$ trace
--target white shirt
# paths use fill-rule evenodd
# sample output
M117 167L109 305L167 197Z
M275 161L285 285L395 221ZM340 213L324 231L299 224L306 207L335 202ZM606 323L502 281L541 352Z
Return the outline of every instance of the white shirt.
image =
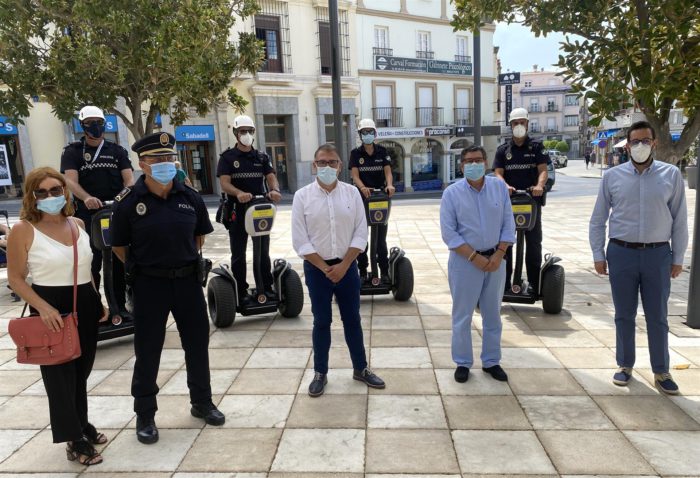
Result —
M292 241L295 252L301 257L315 253L319 254L324 260L343 259L350 247L365 250L368 232L364 206L359 190L355 187L339 181L331 192L325 190L315 181L296 192L293 199L292 216Z
M44 234L33 225L34 231L33 240L28 252L27 266L34 284L45 286L72 286L74 282L73 277L74 260L72 244L68 246ZM89 283L91 279L91 264L93 255L90 246L90 239L86 231L76 225L79 232L77 244L78 262L78 268L77 285Z

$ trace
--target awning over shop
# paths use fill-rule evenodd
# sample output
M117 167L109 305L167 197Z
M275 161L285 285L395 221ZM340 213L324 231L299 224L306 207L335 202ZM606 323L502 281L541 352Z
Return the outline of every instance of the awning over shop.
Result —
M626 137L625 139L623 139L617 143L613 145L613 148L620 148L624 147L627 143Z

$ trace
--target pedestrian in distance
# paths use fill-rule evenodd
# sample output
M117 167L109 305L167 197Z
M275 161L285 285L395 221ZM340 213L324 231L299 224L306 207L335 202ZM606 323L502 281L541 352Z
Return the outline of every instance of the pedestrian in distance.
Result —
M115 254L126 264L128 279L132 284L134 305L134 338L135 360L131 390L134 400L134 409L137 415L136 434L140 442L150 444L158 441L159 434L155 421L158 387L156 382L169 313L173 314L184 352L192 416L203 419L208 424L218 426L224 424L225 418L212 402L208 351L209 333L207 310L202 287L204 277L200 257L205 235L214 231L203 200L197 191L176 180L176 161L175 137L167 133L156 133L144 137L133 144L132 148L138 155L143 175L132 188L126 188L117 196L110 231Z
M91 235L92 216L103 206L105 201L111 201L125 187L131 186L134 182L133 170L128 153L123 147L104 138L106 127L106 121L103 111L96 106L88 105L80 110L78 119L85 134L81 139L66 146L61 157L61 171L65 176L68 187L75 201L75 216L84 222L87 233ZM116 300L120 311L125 311L126 293L123 264L117 260L113 260L113 284ZM93 256L91 269L98 291L101 283L102 251L94 247L90 241Z
M343 165L335 147L330 144L324 144L315 151L313 167L316 177L314 181L296 192L293 199L292 214L292 239L294 250L304 261L305 280L309 293L314 318L312 336L314 363L314 377L309 386L308 395L315 397L322 395L327 381L329 352L331 343L332 301L334 296L339 309L345 337L353 366L353 379L360 381L373 388L385 388L385 383L368 368L360 316L360 290L361 284L356 259L367 245L367 226L364 205L358 189L337 179Z
M94 446L104 444L109 440L88 421L87 381L93 367L97 344L98 321L107 320L108 311L104 307L91 275L92 252L83 221L73 217L73 206L69 201L70 195L65 178L53 168L44 167L32 170L26 177L20 219L13 227L8 239L8 280L12 290L28 303L33 314L39 315L48 330L57 331L65 326L61 314L72 313L74 305L74 282L77 286L76 310L78 317L78 331L81 354L78 358L62 364L40 366L41 374L48 399L52 438L54 443L67 442L66 452L68 460L89 466L101 463L104 459ZM77 281L74 280L74 240L77 252ZM27 282L28 274L32 275L32 285Z
M595 165L596 163L596 155L595 151L592 151L590 156L591 160L591 165Z
M370 198L373 189L380 189L385 191L388 196L392 197L395 191L393 180L390 155L384 147L375 143L377 132L374 121L368 118L360 120L357 131L363 144L351 151L350 158L350 167L352 180L364 198ZM382 282L390 285L388 250L386 239L389 225L377 225L377 257L372 259L378 261ZM363 280L367 279L369 262L366 248L357 258L360 276Z
M585 164L587 170L589 168L589 164L591 160L591 153L587 152L586 152L584 156Z
M452 357L457 366L454 375L456 381L462 383L467 381L474 362L471 335L471 325L473 313L478 304L483 323L483 336L481 358L483 371L500 381L507 381L507 375L500 365L502 325L500 311L507 270L503 259L508 247L515 242L515 226L508 189L505 183L493 177L484 176L487 159L485 149L479 146L471 146L461 151L461 165L465 179L449 186L443 193L440 208L440 226L443 240L450 250L448 265L448 279L453 302L452 311Z
M680 389L669 372L668 327L667 313L672 279L680 275L688 242L687 211L683 178L678 167L655 159L656 133L650 122L640 121L631 125L627 132L626 148L632 160L606 172L603 176L589 227L589 237L596 273L609 275L615 314L617 371L613 377L613 383L624 387L631 380L635 363L635 326L639 294L644 308L650 359L655 385L661 391L667 394L678 394ZM609 239L606 250L606 225Z

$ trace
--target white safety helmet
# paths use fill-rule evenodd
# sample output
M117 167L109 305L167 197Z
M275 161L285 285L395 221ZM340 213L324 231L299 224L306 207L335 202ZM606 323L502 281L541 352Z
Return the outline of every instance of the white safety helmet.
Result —
M509 123L510 123L515 120L522 119L528 120L529 122L529 117L527 109L520 107L512 110L509 117Z
M366 118L359 120L357 131L358 129L358 132L364 129L373 129L376 135L376 127L375 123L372 119Z
M249 116L245 115L239 115L234 119L233 126L234 132L241 127L249 127L255 129L255 126L253 121Z
M91 105L87 105L82 108L79 113L78 118L80 122L81 122L88 118L98 118L105 119L103 112L100 108Z

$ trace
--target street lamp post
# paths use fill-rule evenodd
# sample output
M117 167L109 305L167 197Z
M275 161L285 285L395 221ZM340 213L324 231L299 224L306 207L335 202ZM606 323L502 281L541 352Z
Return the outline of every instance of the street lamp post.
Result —
M482 145L481 131L481 63L480 59L481 55L480 42L480 29L477 29L473 34L474 66L473 64L474 78L474 94L475 98L474 113L474 144L480 146Z
M342 112L341 75L341 60L339 40L339 25L338 4L338 0L329 0L329 21L330 25L331 59L332 94L335 146L343 164L347 164L343 130ZM342 178L347 180L347 167L343 167L341 172Z
M698 189L696 189L695 210L692 255L690 269L690 276L688 292L687 325L692 328L700 329L700 233L700 195L697 194ZM700 165L700 141L698 141L697 153L698 163Z

